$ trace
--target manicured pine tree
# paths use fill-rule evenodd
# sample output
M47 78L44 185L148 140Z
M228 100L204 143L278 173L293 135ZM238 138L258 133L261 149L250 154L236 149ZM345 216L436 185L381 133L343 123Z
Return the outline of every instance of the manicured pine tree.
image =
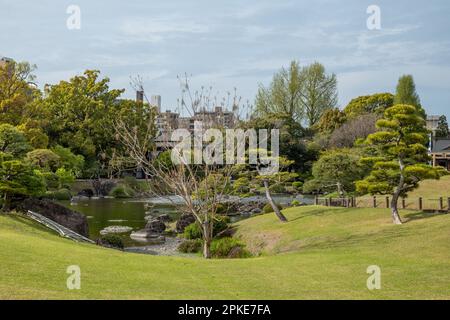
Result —
M392 194L390 206L394 224L402 224L398 209L398 203L399 197L416 188L422 179L437 179L444 174L444 170L434 168L426 164L429 160L426 146L427 140L427 131L425 125L425 121L416 106L400 104L389 108L385 112L383 118L377 121L378 132L369 135L366 141L367 145L374 147L378 150L378 156L363 158L362 163L370 165L372 171L364 180L358 181L356 185L359 192L375 194Z

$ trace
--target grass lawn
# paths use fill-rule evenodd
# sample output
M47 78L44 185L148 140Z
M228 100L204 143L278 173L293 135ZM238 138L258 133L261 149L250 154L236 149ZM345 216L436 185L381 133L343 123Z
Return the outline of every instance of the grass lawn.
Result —
M92 299L317 299L417 299L450 299L450 215L428 215L412 212L403 212L403 216L408 222L400 226L391 225L389 212L384 209L351 209L318 207L290 208L284 211L290 222L283 224L278 222L273 214L257 216L237 224L237 234L248 244L248 248L259 255L255 258L235 260L205 260L198 258L166 257L131 254L85 244L79 244L59 237L17 215L0 215L0 299L28 298L54 299L58 298L71 299L85 298ZM366 270L369 265L381 266L382 290L369 291L366 287ZM66 268L70 265L79 265L81 269L81 290L67 290L66 285Z

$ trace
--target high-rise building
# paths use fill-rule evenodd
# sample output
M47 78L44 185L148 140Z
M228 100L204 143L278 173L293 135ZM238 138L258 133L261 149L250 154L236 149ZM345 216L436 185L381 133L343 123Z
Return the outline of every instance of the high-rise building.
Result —
M158 113L162 112L161 111L161 96L159 95L152 95L150 101L151 106L152 106L156 107Z

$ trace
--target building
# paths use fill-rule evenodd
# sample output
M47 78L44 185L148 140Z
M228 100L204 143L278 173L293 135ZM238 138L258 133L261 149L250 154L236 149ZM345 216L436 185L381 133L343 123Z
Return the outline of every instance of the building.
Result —
M159 95L152 95L150 101L150 105L154 107L156 107L158 113L162 112L161 111L161 96Z
M432 164L434 167L439 166L441 166L445 168L450 171L450 138L445 138L447 139L433 139L431 144L430 151L430 155L432 159Z

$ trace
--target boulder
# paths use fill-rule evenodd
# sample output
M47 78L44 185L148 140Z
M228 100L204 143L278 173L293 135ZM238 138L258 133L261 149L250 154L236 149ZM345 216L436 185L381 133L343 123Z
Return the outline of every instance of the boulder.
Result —
M145 229L149 231L150 232L157 233L161 233L165 231L166 227L165 223L160 220L161 219L155 218L154 219L148 220L147 225L146 223Z
M70 209L46 199L41 200L33 198L28 198L14 204L13 203L14 208L19 211L26 212L29 210L40 214L88 238L89 232L88 224L86 216L80 213Z
M185 228L189 225L195 222L195 218L193 215L189 214L183 214L177 222L176 225L176 231L179 233L183 233Z

